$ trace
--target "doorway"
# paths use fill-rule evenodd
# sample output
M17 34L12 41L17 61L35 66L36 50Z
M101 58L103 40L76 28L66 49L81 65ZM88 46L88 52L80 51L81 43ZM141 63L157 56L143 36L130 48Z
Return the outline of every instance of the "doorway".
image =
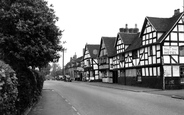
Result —
M118 83L118 72L117 71L113 71L113 83Z

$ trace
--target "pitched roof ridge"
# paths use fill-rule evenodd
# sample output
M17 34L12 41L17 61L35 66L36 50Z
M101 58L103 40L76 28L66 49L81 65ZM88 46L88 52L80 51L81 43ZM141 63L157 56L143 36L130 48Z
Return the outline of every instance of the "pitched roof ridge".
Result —
M138 34L136 33L132 33L126 32L128 33L124 32L120 32L117 34ZM138 33L139 33L139 32L138 31Z
M114 37L102 36L102 38L114 38Z
M98 45L100 44L85 44L89 46L90 45L90 46L94 45Z
M173 17L171 17L167 18L169 17L158 17L146 16L146 18L150 18L161 19L168 19Z
M172 19L177 17L184 13L184 12L182 12L176 15L171 16L173 17L158 17L146 16L146 18L150 19L148 18L157 19Z

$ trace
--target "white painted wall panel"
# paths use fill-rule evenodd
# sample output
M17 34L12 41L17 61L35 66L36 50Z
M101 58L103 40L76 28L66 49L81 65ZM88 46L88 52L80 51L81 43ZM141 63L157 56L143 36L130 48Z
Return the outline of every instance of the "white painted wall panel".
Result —
M155 68L154 66L153 71L153 75L156 76L157 76L156 66Z
M150 76L153 76L152 68L149 68Z
M142 76L145 76L145 68L142 68Z
M180 67L178 66L173 66L173 77L180 77Z
M152 64L152 57L149 57L149 64Z
M172 76L171 71L171 66L164 66L164 76L167 77L171 77Z
M156 56L154 56L152 57L153 61L153 64L156 64Z
M180 57L180 63L184 63L184 57Z
M164 63L170 63L170 57L168 56L163 56L164 58Z

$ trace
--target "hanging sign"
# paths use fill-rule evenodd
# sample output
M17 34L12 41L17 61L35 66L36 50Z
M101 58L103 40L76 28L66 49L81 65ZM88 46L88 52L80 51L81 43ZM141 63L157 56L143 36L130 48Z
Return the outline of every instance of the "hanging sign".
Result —
M179 54L178 47L176 46L163 46L163 54L171 55L174 54Z

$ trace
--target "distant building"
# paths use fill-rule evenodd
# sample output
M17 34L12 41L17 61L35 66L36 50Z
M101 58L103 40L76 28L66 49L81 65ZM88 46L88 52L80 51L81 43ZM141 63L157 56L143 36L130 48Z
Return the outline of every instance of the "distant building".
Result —
M98 62L97 58L99 49L99 45L91 44L86 44L84 49L83 58L83 62L84 66L83 64L84 72L84 80L91 81L99 81L102 79L99 77Z
M126 28L120 28L120 32L117 34L117 38L116 38L114 46L116 50L116 56L114 56L111 62L113 63L112 66L113 64L113 68L114 74L117 76L114 76L114 80L115 78L119 84L123 84L125 85L130 83L128 82L131 82L133 77L125 77L127 76L131 76L127 73L126 75L126 70L125 72L126 66L127 64L130 65L127 63L126 62L127 60L125 59L126 51L129 47L140 48L138 47L134 47L136 46L132 43L135 43L139 47L138 42L134 42L134 40L139 38L139 29L138 29L136 24L135 27L136 28L131 28L129 29L127 24L126 23ZM133 58L137 58L138 55L134 55ZM139 41L141 41L140 38Z
M113 67L110 65L110 60L112 61L113 56L115 56L116 52L116 48L115 50L114 45L116 37L102 37L101 39L99 52L98 56L99 68L99 75L101 79L102 77L102 82L115 83L117 83L117 79L115 77L118 75L115 75L114 71L113 71L109 68Z
M81 63L81 67L83 67L82 74L83 80L92 81L99 81L111 83L117 83L127 85L133 85L146 87L157 88L169 89L178 88L184 88L184 12L180 13L179 9L174 11L174 15L172 17L168 18L146 17L144 21L143 26L140 32L136 24L134 28L128 28L127 23L125 28L121 28L116 37L102 37L101 40L100 45L86 44L84 50ZM77 71L77 68L73 69L69 69L71 74L73 70ZM70 67L75 67L70 64Z
M141 86L167 89L174 88L181 88L184 83L184 17L184 13L180 13L179 10L175 10L175 14L170 18L166 18L146 17L141 31L139 35L135 36L131 43L127 47L125 40L130 39L130 37L122 36L122 39L117 38L118 42L116 44L117 53L118 55L114 57L113 62L113 68L114 70L118 69L118 79L120 83L130 85L137 85Z

